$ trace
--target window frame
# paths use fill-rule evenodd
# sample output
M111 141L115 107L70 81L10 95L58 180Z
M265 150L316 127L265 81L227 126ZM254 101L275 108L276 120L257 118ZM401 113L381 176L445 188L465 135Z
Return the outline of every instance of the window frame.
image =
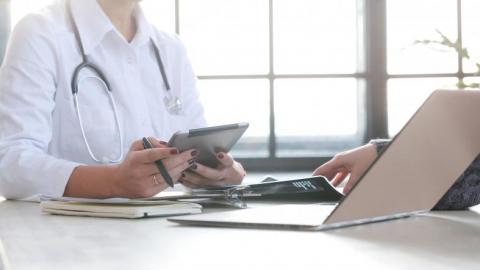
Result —
M220 75L198 76L199 80L211 80L220 79L224 80L235 79L268 79L270 87L269 91L270 99L270 115L269 119L270 131L268 139L268 157L254 158L241 158L237 159L249 170L259 171L282 170L293 170L300 171L311 170L317 166L329 160L333 156L301 157L277 157L277 138L275 132L275 95L274 82L278 79L320 79L343 78L357 78L359 95L358 105L360 109L365 108L363 115L359 111L359 141L331 141L337 148L353 147L352 142L358 145L365 143L371 138L385 138L388 134L386 96L387 73L386 66L386 0L357 0L357 14L358 58L357 72L350 74L274 74L274 14L274 0L268 0L269 4L269 73L264 75ZM181 35L180 5L182 0L175 0L175 25L176 33Z
M461 79L475 76L475 73L464 73L462 57L457 52L458 68L457 72L452 73L418 74L388 74L387 69L387 0L357 0L358 66L356 73L348 74L274 74L274 47L273 43L274 23L273 16L275 0L264 0L269 2L269 73L262 75L219 75L199 76L199 80L267 79L270 84L269 93L270 97L269 108L269 125L270 133L268 137L268 157L256 158L241 158L237 159L249 170L255 171L290 170L309 171L330 159L332 156L304 157L277 157L277 139L275 133L275 127L274 80L279 79L337 78L354 78L361 82L358 87L359 95L359 107L364 109L364 113L359 118L360 136L360 144L365 143L372 138L388 138L387 91L387 83L389 79L406 78L421 78L454 77ZM0 64L3 58L3 53L5 49L10 28L10 0L0 0ZM462 0L456 0L457 10L457 39L462 47ZM181 24L180 7L182 0L175 0L175 32L181 35ZM340 140L337 145L343 145Z

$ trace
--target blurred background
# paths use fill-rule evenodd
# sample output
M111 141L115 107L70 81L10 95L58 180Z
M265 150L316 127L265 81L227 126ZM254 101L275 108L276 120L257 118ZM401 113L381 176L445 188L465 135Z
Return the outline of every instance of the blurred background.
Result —
M468 84L475 83L479 68L476 64L480 59L480 20L478 15L480 1L476 0L143 0L141 4L147 16L156 27L167 32L179 34L186 45L199 80L199 87L210 125L249 121L251 127L233 151L250 170L311 170L336 153L362 144L373 138L393 137L434 89L446 89L469 88ZM3 53L9 33L24 15L48 5L53 0L0 0L0 60Z

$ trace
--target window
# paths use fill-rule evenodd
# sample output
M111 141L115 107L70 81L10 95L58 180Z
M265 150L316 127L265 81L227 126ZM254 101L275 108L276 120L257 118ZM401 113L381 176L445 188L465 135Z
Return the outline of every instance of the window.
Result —
M456 0L445 0L441 1L431 0L404 0L400 1L387 1L388 70L389 74L418 74L453 73L457 71L457 55L446 53L440 48L434 49L422 45L414 46L414 40L433 39L438 39L438 35L435 30L439 30L448 36L456 39L457 35L456 18ZM433 11L431 7L435 7Z
M453 77L435 77L433 78L395 78L388 81L387 101L388 105L388 128L390 136L393 136L398 133L403 126L422 104L431 93L437 89L452 89L457 82L457 79Z
M479 81L473 76L480 70L476 63L480 62L479 19L476 11L480 9L479 0L405 0L401 1L373 0L143 0L141 4L147 16L156 27L171 33L178 33L186 45L199 80L199 86L207 117L211 125L245 121L250 122L251 126L234 151L237 157L245 158L246 165L274 165L286 169L311 169L311 165L319 162L319 157L328 157L335 153L361 144L373 137L394 136L430 93L436 88L454 88L459 80L469 83ZM414 45L415 40L438 39L437 29L469 49L470 59L463 59L454 51L446 51L441 47ZM11 0L11 26L24 14L51 2L53 0Z
M477 11L480 10L480 2L473 0L462 0L462 21L461 19L462 27L462 42L464 47L468 48L470 56L470 60L463 61L463 71L470 73L479 73L479 67L475 64L480 62L480 41L478 38L480 35L480 28L478 27L480 24L480 18Z
M52 3L54 0L11 0L10 14L11 20L11 27L15 27L14 26L24 15L35 11L47 5Z
M356 0L319 1L315 0L227 0L189 0L167 1L146 0L141 4L148 10L153 22L157 18L169 18L163 26L161 21L157 27L178 32L185 43L196 72L200 79L199 86L209 122L213 125L244 121L250 122L251 126L234 150L236 156L248 158L260 158L273 160L278 158L327 156L362 143L363 137L363 107L360 103L361 82L363 76L358 70L358 48L357 39L358 8ZM175 19L164 14L176 14Z
M460 78L467 83L479 82L471 78L478 69L475 64L480 61L480 44L477 37L480 32L478 28L479 19L476 11L480 6L480 2L473 0L446 0L442 1L430 0L405 0L401 1L387 1L388 65L389 78L387 87L388 107L388 130L390 136L394 136L408 120L433 90L440 89L455 89ZM457 41L464 47L468 48L471 59L467 61L461 61L461 57L452 49L447 49L442 46L434 46L414 45L415 40L441 40L437 30L445 35L453 42Z

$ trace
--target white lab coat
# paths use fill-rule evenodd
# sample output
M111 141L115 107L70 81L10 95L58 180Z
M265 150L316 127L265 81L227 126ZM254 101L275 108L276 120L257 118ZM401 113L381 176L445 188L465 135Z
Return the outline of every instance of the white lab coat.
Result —
M81 63L81 55L68 19L64 1L59 1L37 13L28 15L17 24L10 38L5 59L0 71L0 194L8 198L23 199L38 195L61 196L74 168L82 164L94 164L84 144L74 106L70 84L74 68ZM102 70L110 83L117 106L124 139L123 147L126 154L132 142L144 136L153 136L167 141L175 131L205 126L206 122L196 86L196 80L184 46L178 38L159 31L149 24L140 9L136 9L137 33L133 41L128 43L114 27L99 5L96 0L72 0L73 15L78 26L83 45L90 60ZM87 87L80 87L79 97L86 134L93 151L97 156L113 158L119 154L119 139L110 104L105 93L101 91L88 91ZM172 115L167 112L163 101L166 91L154 54L153 48L149 42L151 36L159 48L173 94L182 100L184 109L181 116Z

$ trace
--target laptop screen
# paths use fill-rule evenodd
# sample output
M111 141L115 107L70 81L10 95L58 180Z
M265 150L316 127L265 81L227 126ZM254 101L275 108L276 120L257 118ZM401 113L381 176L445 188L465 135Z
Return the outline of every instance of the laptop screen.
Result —
M440 90L434 92L425 102L394 139L389 146L367 171L324 223L329 224L382 217L426 210L431 210L480 152L480 122L471 121L480 115L480 92L472 91L450 91Z

